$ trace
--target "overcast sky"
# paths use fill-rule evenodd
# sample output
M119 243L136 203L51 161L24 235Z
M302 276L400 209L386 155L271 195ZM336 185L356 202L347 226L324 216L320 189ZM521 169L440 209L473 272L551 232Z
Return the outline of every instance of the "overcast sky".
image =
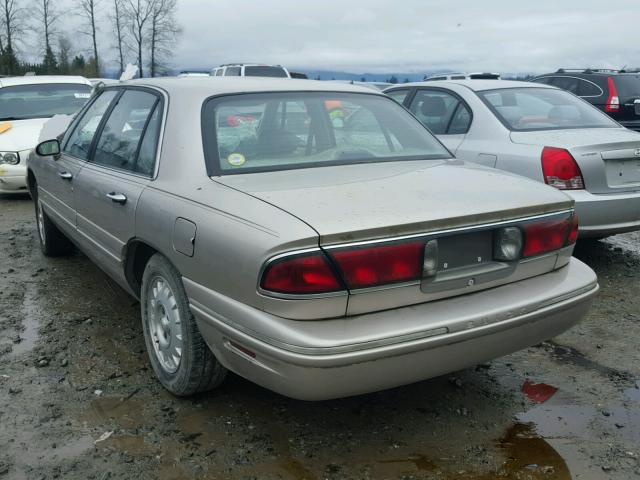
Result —
M468 71L539 72L554 70L559 67L605 67L640 66L638 22L640 18L640 0L594 1L590 0L403 0L394 2L382 0L179 0L179 19L183 32L172 63L176 68L195 67L206 68L228 62L250 62L278 63L295 69L320 70L342 70L355 73L414 72L448 69ZM106 38L112 31L105 19L101 28L101 35Z

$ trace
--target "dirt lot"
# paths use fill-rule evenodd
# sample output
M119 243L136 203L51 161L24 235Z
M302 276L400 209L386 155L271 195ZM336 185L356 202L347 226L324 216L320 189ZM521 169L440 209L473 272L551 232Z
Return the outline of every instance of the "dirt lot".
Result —
M144 350L138 305L81 254L55 260L43 258L39 250L30 199L0 198L0 465L0 479L224 479L369 479L640 479L640 473L640 234L627 234L605 241L580 243L575 254L598 272L602 290L585 322L549 342L472 369L406 387L345 400L311 403L289 400L232 375L219 391L187 400L172 398L155 381ZM526 381L559 389L543 404L532 400L554 391L541 385L522 389Z

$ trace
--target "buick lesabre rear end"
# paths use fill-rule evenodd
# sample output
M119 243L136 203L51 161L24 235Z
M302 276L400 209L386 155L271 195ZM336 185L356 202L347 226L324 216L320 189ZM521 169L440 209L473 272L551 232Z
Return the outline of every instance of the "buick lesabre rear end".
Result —
M134 157L102 167L101 139L89 140L88 157L77 178L90 183L94 203L104 189L105 210L77 200L75 225L61 219L48 184L46 163L65 161L74 127L61 144L43 143L29 167L44 253L60 252L45 243L68 237L141 301L142 324L151 363L161 383L175 395L186 395L218 386L228 369L267 388L298 399L318 400L355 395L415 382L487 361L548 339L571 327L584 316L598 287L594 271L571 256L579 226L572 200L560 191L527 179L458 161L414 117L389 98L365 88L304 80L197 79L147 80L104 88L91 103L101 103L96 136L104 135L128 90L151 92L159 97L146 119L138 106L134 116L147 129L155 114L160 124L153 169L127 176L123 165L136 165L138 156L151 148L143 130L137 147L117 153ZM101 221L119 215L130 223L128 233ZM115 228L101 249L99 231ZM133 138L130 121L125 138ZM109 241L116 245L108 256Z

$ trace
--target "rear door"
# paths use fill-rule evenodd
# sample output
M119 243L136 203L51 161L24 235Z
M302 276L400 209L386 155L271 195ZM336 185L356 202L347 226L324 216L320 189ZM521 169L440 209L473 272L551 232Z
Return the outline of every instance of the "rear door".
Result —
M447 148L454 153L458 149L470 127L472 120L471 110L461 98L450 90L439 88L419 88L410 102L409 108L412 112L426 127L430 129Z
M86 163L93 138L102 119L117 94L112 91L106 91L99 94L80 114L75 122L70 127L67 134L62 142L62 152L59 160L42 162L43 173L38 179L39 193L41 201L45 204L48 213L58 220L58 225L67 230L76 231L76 207L74 197L74 188L80 171Z
M90 160L80 174L76 185L75 198L77 206L77 226L80 236L92 246L92 252L96 255L101 266L117 277L124 275L121 264L125 245L135 234L135 211L141 193L155 175L156 153L164 100L160 94L152 90L140 88L123 89L100 126L90 154Z

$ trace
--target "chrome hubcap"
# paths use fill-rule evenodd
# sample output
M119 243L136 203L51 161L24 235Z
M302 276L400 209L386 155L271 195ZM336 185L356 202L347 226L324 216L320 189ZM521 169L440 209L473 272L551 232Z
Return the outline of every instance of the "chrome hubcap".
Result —
M41 202L38 199L37 206L37 213L38 231L40 239L43 245L45 244L46 240L45 235L44 224L44 220L42 206Z
M168 373L175 373L180 365L183 343L180 314L174 293L166 280L161 277L154 277L150 283L150 291L148 309L148 326L156 357L164 370Z

